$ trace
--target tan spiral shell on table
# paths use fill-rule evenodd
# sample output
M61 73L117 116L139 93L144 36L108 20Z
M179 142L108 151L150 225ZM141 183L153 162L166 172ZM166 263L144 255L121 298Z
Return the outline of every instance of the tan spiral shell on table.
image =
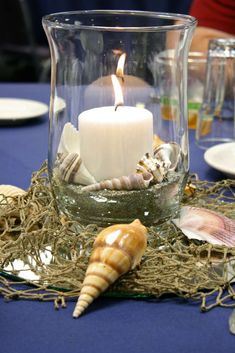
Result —
M134 173L128 176L123 176L118 178L114 178L109 180L106 180L86 186L82 188L82 191L97 191L106 189L111 190L135 190L144 189L148 187L153 178L152 174L147 172L141 174L135 173Z
M74 310L73 315L74 318L79 317L89 304L103 292L123 274L134 268L140 262L147 245L147 230L138 219L129 224L119 224L108 227L99 233L94 243L93 250L91 255L78 301Z

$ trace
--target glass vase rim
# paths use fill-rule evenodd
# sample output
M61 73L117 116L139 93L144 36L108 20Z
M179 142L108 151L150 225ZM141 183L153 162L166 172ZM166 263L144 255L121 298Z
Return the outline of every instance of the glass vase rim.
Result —
M42 17L42 24L48 26L60 29L79 29L100 31L125 32L136 32L140 31L145 32L161 31L176 30L184 30L188 28L193 28L197 23L197 19L194 17L189 15L183 14L164 12L145 11L139 10L107 10L103 9L101 10L89 10L73 11L57 12L46 15ZM186 22L184 23L167 25L153 26L106 26L75 24L65 23L55 18L60 16L81 15L90 15L107 15L138 16L144 16L147 18L158 18L164 20L181 20Z

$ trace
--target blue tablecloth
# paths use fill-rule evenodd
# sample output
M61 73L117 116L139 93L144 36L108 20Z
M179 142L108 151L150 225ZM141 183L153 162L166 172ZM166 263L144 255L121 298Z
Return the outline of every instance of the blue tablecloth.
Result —
M37 302L20 300L7 303L0 297L0 352L5 353L57 353L68 352L91 353L95 352L110 353L209 353L235 353L235 337L228 332L228 318L231 313L231 309L217 308L207 313L200 312L198 303L194 303L175 297L169 297L157 300L143 300L100 298L95 301L82 317L77 320L72 320L72 313L75 303L71 301L67 303L67 309L55 311L52 303ZM13 184L25 188L29 186L31 173L39 168L41 164L47 157L48 135L48 115L22 125L8 126L0 126L0 184ZM0 97L17 97L33 99L48 103L50 90L48 85L0 84ZM190 137L191 172L196 172L201 179L214 180L221 180L224 176L208 167L203 160L203 152L194 144L194 134L191 130Z

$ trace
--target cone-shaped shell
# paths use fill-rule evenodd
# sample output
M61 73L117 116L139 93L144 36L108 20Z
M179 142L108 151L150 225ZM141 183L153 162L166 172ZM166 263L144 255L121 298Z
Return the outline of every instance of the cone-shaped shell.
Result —
M77 304L73 313L73 317L76 318L85 310L87 306L123 274L132 269L140 262L147 245L147 230L138 219L129 224L124 224L114 225L104 229L97 237L94 243L93 249L80 294Z
M179 218L172 221L179 227L186 236L190 239L195 239L203 241L207 241L209 243L217 245L225 245L229 247L235 247L235 221L221 214L205 208L200 208L187 206L181 207L181 209Z
M148 187L153 178L152 174L147 172L146 172L142 174L135 173L128 176L123 176L119 178L114 178L109 180L105 180L98 183L92 184L82 188L83 191L97 191L106 189L113 190L133 190L144 189Z

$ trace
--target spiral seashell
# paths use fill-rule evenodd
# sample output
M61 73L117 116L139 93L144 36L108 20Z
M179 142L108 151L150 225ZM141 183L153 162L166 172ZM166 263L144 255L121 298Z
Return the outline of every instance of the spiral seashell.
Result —
M108 180L101 181L101 182L86 186L81 189L84 191L97 191L106 189L113 190L135 190L144 189L148 187L153 178L152 174L147 172L140 174L136 173L128 176L124 176L117 178L115 178Z
M145 173L147 172L152 174L153 178L154 181L158 183L162 182L167 171L164 167L162 161L158 160L157 159L150 156L147 152L137 164L136 172L139 173Z
M174 142L170 142L172 143L165 143L161 144L154 149L154 156L157 160L162 162L163 167L168 171L172 171L176 169L180 159L181 154L181 150L179 145Z
M63 154L58 154L58 168L62 179L67 182L69 183L73 183L78 184L87 185L96 183L96 180L94 178L88 171L84 165L78 153L65 153Z
M76 318L86 309L89 304L103 292L122 275L135 267L140 262L147 245L147 230L138 219L129 224L122 224L114 225L104 229L97 237L94 243L93 250L89 262L85 277L77 304L73 313L73 317Z
M80 154L80 143L79 132L70 122L65 124L63 129L59 145L58 149L58 153L62 154L66 153L70 153L72 152Z
M209 243L217 245L225 245L229 247L235 247L235 221L219 213L205 208L200 208L187 206L181 207L181 209L179 218L173 220L176 226L181 229L184 234L190 239L195 239L203 241L207 241Z

